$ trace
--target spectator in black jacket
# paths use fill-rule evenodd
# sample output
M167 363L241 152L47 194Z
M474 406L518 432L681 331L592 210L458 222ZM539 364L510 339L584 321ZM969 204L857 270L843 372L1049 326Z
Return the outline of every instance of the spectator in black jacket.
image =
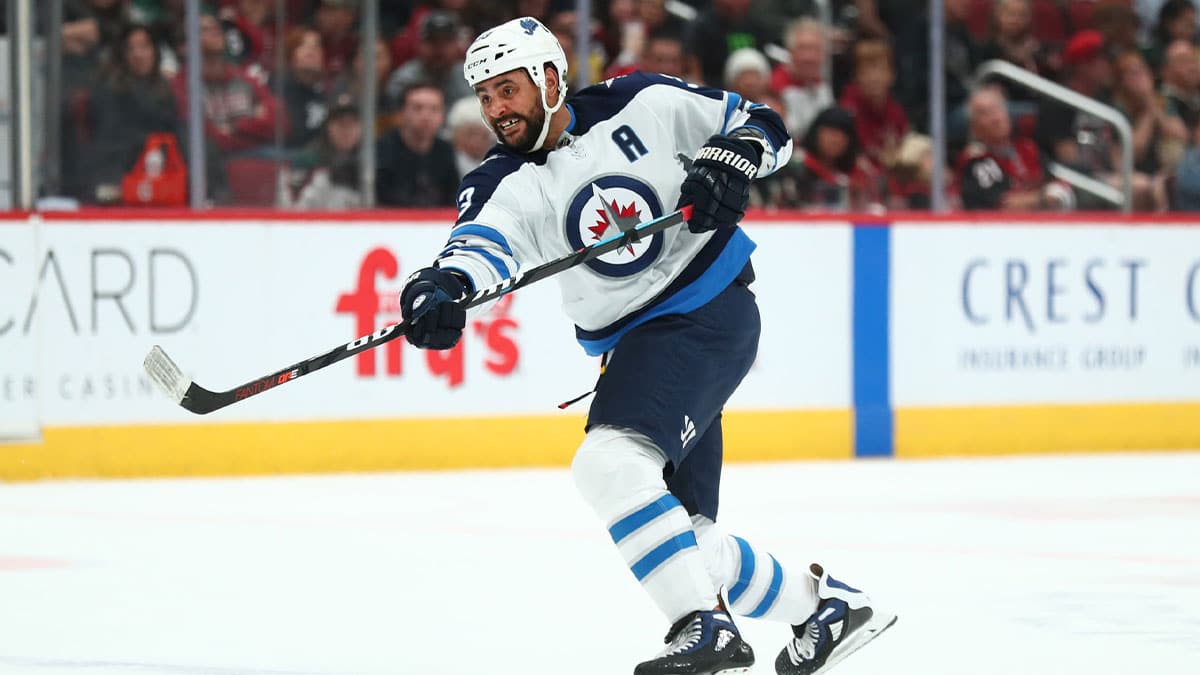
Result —
M441 89L433 83L424 82L411 85L401 93L393 117L396 127L381 138L377 146L376 201L380 206L455 206L459 179L453 146L438 137L438 133L445 119L445 104Z
M320 34L315 30L298 27L289 31L284 42L286 63L282 86L284 107L290 123L290 131L284 145L291 150L302 148L319 136L328 113L324 81L324 53Z
M103 78L91 89L88 107L88 125L90 141L81 151L80 174L82 178L82 193L80 199L87 202L109 202L119 198L121 179L132 167L143 150L148 134L156 132L176 132L179 122L176 112L176 102L169 83L159 72L160 53L147 28L135 26L126 28L118 39L113 63Z

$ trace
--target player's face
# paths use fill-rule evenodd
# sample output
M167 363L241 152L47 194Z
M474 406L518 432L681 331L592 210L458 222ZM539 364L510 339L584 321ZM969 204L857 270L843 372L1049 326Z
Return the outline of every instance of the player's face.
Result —
M545 111L541 102L540 91L525 71L519 69L494 77L479 84L474 88L485 119L495 133L500 143L526 153L533 148L545 121Z

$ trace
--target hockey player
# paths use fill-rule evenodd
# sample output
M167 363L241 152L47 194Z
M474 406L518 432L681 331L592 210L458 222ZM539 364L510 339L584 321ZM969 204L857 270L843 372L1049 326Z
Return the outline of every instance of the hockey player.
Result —
M751 285L753 241L738 226L747 202L750 181L788 163L790 139L778 114L729 92L691 85L666 76L635 73L590 87L567 99L567 60L556 38L537 20L522 17L482 33L468 49L463 70L499 143L459 186L457 223L433 265L410 276L401 294L402 315L411 325L408 340L420 348L447 349L458 343L466 314L454 301L468 292L498 283L524 267L569 252L689 203L695 209L687 227L668 230L560 274L564 307L586 352L606 358L572 470L579 491L600 517L636 578L672 624L662 654L637 666L635 675L747 673L755 659L729 612L788 622L796 635L777 657L776 671L783 675L820 673L888 627L896 617L873 607L865 594L833 579L818 565L789 571L761 548L722 532L716 524L722 455L721 410L755 359L760 323Z

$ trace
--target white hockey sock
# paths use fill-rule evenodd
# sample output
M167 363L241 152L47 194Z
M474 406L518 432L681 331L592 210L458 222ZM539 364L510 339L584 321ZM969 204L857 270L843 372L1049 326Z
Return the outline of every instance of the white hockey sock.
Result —
M714 608L718 596L699 549L691 521L679 501L667 491L662 475L665 459L649 439L630 430L597 425L589 431L574 460L572 470L579 492L605 523L614 542L634 575L668 619L673 622L693 611Z
M804 569L788 571L769 553L743 539L726 534L710 519L697 515L692 518L699 544L714 583L726 589L730 611L743 616L784 622L794 625L804 622L816 608L819 602L813 577Z

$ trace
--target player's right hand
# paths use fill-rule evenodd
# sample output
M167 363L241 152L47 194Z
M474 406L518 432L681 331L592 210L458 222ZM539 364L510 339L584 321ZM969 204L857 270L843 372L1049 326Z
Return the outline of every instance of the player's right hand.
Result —
M411 344L422 349L444 350L454 347L461 337L466 321L466 309L456 302L465 294L466 287L452 272L431 267L419 270L408 278L400 296L402 318L410 324L406 337Z
M693 204L693 216L688 222L689 231L695 233L736 226L741 219L749 200L749 184L756 177L760 160L760 153L752 143L737 137L717 135L709 138L696 156L681 186L681 195L676 208L689 204Z

